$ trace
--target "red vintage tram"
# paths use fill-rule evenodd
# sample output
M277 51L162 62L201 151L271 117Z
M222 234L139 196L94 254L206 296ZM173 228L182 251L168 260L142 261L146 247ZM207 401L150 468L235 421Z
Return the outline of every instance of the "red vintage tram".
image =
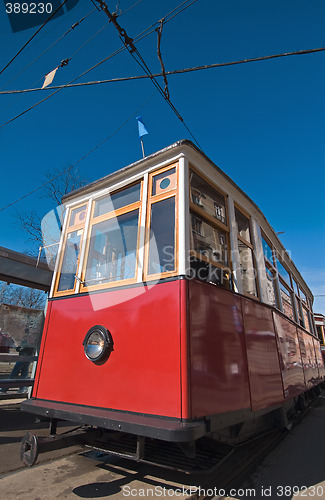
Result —
M279 411L284 418L310 391L315 392L324 378L325 372L312 312L312 294L261 211L233 181L189 141L184 140L70 194L65 198L66 214L47 312L32 398L21 404L24 411L46 416L53 420L64 419L100 429L102 448L109 449L110 436L117 432L138 436L138 459L142 457L146 437L191 445L204 436L230 442L231 436L240 439L252 431L252 425ZM31 448L24 440L23 451L25 458Z

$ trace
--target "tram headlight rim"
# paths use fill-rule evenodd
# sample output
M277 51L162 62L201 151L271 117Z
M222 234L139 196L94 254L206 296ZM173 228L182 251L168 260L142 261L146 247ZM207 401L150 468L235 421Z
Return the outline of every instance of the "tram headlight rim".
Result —
M109 356L113 349L113 340L111 334L108 329L101 325L96 325L89 329L83 341L84 351L86 358L96 364L101 363L107 360ZM92 350L91 346L95 346Z

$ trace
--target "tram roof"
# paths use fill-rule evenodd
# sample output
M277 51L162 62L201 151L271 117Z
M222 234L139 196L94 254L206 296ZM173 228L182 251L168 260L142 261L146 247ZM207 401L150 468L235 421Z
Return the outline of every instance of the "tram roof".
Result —
M252 205L262 219L264 223L272 234L281 250L287 251L279 239L276 233L257 204L219 167L201 150L191 141L187 139L183 139L172 144L123 168L113 172L103 177L65 195L62 199L63 203L69 202L76 198L99 189L107 187L114 181L127 178L129 173L138 172L145 168L146 166L153 165L158 158L162 161L164 159L168 160L169 155L172 158L188 149L205 159L210 165L234 187L236 191L246 198L248 202ZM311 299L313 302L313 295L311 291L292 260L288 257L289 261L301 283L303 283L309 293Z

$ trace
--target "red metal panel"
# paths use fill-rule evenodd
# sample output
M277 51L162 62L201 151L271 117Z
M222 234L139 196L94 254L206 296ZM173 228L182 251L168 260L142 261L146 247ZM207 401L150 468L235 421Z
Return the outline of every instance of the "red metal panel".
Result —
M251 407L250 406L249 385L245 349L245 341L240 306L240 298L211 284L194 281L189 281L189 312L190 334L191 364L191 392L192 418Z
M298 328L299 343L304 371L305 380L306 388L309 389L313 387L319 380L319 376L315 354L314 346L313 342L313 338L302 330L303 329Z
M180 348L181 352L181 396L182 414L182 418L187 419L191 418L190 386L190 352L189 345L188 322L188 284L187 280L182 280L180 283L180 319L181 323L180 334L180 340L181 344Z
M40 369L36 397L52 400L122 410L175 417L181 417L180 355L180 280L155 285L151 288L137 287L110 291L53 301ZM96 365L86 358L82 343L87 332L91 327L99 324L104 326L111 332L114 342L114 350L107 361L102 365Z
M264 408L276 403L283 401L284 397L275 333L271 310L262 304L252 300L242 299L242 306L246 338L247 354L252 404L252 409L256 410Z
M300 353L298 337L296 326L278 314L274 312L273 317L278 339L278 344L280 359L280 365L282 372L282 378L285 397L287 398L295 396L305 390L305 381L303 371L303 367Z
M316 357L318 368L319 372L320 380L324 380L325 374L325 370L324 361L321 350L320 343L316 338L313 338L314 346Z

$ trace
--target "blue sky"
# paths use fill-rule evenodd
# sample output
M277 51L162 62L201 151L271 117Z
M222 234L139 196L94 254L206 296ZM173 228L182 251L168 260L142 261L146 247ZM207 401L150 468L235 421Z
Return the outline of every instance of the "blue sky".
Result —
M324 180L325 52L214 69L168 77L171 100L207 155L232 178L258 205L276 231L285 231L280 238L315 295L325 295L324 222ZM92 181L142 158L134 114L141 114L150 134L144 137L146 153L150 154L180 139L192 138L158 93L151 97L155 89L148 79L86 87L64 89L28 113L0 129L1 209L43 183L45 173L75 162L129 120L116 134L79 164L80 175ZM198 0L164 26L161 45L162 56L167 70L224 62L325 46L324 24L325 4L322 0L230 0L226 1ZM78 5L67 14L49 23L23 52L0 76L0 89L8 90L41 87L45 75L74 53L108 22L105 13L96 11L13 81L16 75L94 7L90 0L79 0ZM119 48L122 44L114 27L110 23L73 57L67 66L58 70L53 85L65 84ZM129 36L134 37L163 17L182 1L153 2L149 0L107 0L111 12L118 6L122 13L118 20ZM0 213L2 232L0 245L20 252L29 247L26 238L14 225L14 211L38 210L43 215L54 207L36 193ZM143 74L142 70L125 50L78 80L82 82ZM12 34L3 7L0 3L0 70L4 67L34 32L36 28ZM0 126L51 93L51 90L21 95L0 95ZM161 71L157 55L157 34L153 33L136 44L152 72ZM325 314L325 297L315 298L315 310Z

